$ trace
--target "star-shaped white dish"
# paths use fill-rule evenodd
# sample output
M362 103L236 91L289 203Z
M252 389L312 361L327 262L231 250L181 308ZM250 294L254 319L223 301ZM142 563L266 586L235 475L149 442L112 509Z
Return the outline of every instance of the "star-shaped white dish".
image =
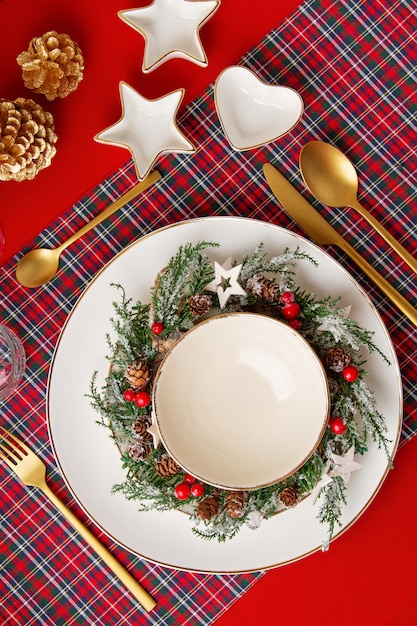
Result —
M203 67L207 67L208 61L200 39L199 32L204 23L214 14L220 4L220 0L205 0L201 1L193 0L155 0L151 5L141 8L119 11L118 16L130 26L142 34L145 40L145 48L142 69L144 73L150 72L169 59L180 58L189 60Z
M194 147L181 132L176 123L176 115L185 91L181 88L155 100L149 100L142 96L125 82L120 82L120 94L122 109L121 118L114 124L95 136L95 141L121 146L129 150L135 163L138 179L142 180L146 177L156 159L162 154L170 152L181 153L191 153L195 151Z

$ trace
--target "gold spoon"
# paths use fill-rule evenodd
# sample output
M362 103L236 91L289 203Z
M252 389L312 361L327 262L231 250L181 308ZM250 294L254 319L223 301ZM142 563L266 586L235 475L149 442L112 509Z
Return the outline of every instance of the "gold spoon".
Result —
M358 178L354 167L347 157L335 147L327 143L318 141L312 141L304 146L299 156L300 169L305 183L313 195L321 202L331 207L348 206L357 210L404 261L417 273L417 259L407 252L399 242L394 239L391 235L359 202L357 198L358 184Z
M54 277L58 269L60 255L66 248L89 231L114 213L124 205L161 178L160 172L154 171L143 180L133 187L107 208L80 229L59 246L53 249L39 248L33 250L27 253L19 260L16 270L16 278L21 285L32 288L40 286L44 284Z

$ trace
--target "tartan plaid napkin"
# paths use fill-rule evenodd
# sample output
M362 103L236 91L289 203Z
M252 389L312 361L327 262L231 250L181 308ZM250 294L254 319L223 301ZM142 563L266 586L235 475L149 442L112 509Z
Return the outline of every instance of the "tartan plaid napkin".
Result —
M416 45L417 20L414 0L308 0L240 61L266 83L286 85L298 90L306 106L302 120L287 136L262 148L241 152L233 151L226 140L215 111L212 86L185 110L178 124L198 149L195 155L164 155L156 166L164 176L160 182L65 251L57 278L45 286L31 291L17 285L14 276L16 258L1 269L1 319L23 339L27 357L27 369L19 391L0 405L3 425L21 436L47 463L50 486L91 527L91 523L72 500L57 469L49 443L45 415L46 384L52 354L64 322L89 281L114 255L140 236L168 224L199 216L228 215L245 216L278 224L301 233L276 203L262 175L262 164L269 159L308 197L298 169L298 155L304 143L316 139L331 142L348 155L358 171L361 201L411 253L415 250L417 205L415 148L417 141L415 118ZM4 466L0 469L1 490L0 619L9 625L140 624L183 625L210 624L261 576L262 572L224 576L197 574L167 569L128 554L94 528L97 535L158 600L158 607L148 616L83 541L40 494L21 485ZM417 330L342 253L332 247L330 251L367 291L387 325L400 361L404 391L404 418L401 446L417 432L415 359ZM406 297L416 302L416 277L354 210L328 209L309 198L330 223ZM136 182L133 164L130 159L41 233L30 246L56 246Z

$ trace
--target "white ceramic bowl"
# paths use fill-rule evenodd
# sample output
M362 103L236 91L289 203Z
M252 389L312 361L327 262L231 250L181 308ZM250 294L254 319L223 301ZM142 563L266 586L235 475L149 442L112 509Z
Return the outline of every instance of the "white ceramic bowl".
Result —
M154 418L166 449L182 468L204 482L226 489L252 490L282 481L307 461L319 444L327 422L329 403L327 380L321 362L302 336L285 323L260 315L248 313L232 313L210 318L186 333L166 356L157 373L153 389L153 404Z
M242 151L269 143L288 133L299 121L304 110L303 98L293 89L285 86L265 84L250 70L241 66L233 66L224 70L215 81L214 92L216 109L225 134L232 147L237 150Z

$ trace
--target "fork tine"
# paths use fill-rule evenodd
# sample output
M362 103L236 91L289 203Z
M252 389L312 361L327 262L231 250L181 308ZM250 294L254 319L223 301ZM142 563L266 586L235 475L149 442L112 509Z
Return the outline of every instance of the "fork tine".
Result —
M9 457L4 455L1 452L0 455L0 459L6 463L12 470L15 470L16 464L12 462L12 461ZM1 450L1 446L0 448Z
M7 442L13 449L18 449L23 450L27 454L31 453L31 449L22 441L5 428L0 426L0 438Z
M4 428L0 426L0 450L7 455L8 458L17 462L20 461L31 452L29 447L19 440L19 439ZM5 460L4 453L2 456L3 460Z

